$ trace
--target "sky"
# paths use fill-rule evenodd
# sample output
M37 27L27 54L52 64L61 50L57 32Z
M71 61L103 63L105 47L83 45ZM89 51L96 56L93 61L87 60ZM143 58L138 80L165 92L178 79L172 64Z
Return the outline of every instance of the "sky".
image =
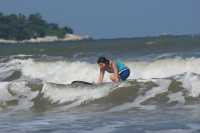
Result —
M130 37L155 36L162 34L200 34L200 0L0 0L0 12L6 14L17 13L21 13L27 15L35 13L40 13L44 19L50 22L56 23L62 26L69 26L73 29L76 34L84 35L88 35L94 38L107 38Z

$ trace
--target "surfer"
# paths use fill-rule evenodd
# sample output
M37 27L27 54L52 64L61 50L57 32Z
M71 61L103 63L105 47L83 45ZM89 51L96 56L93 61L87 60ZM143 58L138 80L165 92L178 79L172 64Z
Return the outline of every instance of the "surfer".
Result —
M116 62L108 59L104 57L99 57L97 61L98 66L99 64L100 72L98 82L98 83L102 83L103 81L105 71L110 72L108 73L112 73L110 77L110 79L114 82L119 82L120 80L124 81L125 80L129 77L130 73L130 69L127 67L126 67L124 63L118 60Z

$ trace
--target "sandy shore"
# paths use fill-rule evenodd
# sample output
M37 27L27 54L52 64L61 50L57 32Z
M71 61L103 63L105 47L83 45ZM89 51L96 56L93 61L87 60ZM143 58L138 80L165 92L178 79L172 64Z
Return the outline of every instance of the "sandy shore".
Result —
M72 34L66 34L64 38L61 39L56 36L48 36L44 37L32 38L28 40L17 41L15 40L10 40L0 39L0 43L36 43L49 42L64 41L74 41L88 39L91 37L87 36L83 36Z

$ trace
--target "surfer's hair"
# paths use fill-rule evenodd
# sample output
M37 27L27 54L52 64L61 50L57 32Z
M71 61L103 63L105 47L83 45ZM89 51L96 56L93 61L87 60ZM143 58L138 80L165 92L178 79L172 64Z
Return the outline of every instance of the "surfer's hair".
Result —
M102 63L109 64L111 62L109 60L102 56L98 58L97 63L97 64Z

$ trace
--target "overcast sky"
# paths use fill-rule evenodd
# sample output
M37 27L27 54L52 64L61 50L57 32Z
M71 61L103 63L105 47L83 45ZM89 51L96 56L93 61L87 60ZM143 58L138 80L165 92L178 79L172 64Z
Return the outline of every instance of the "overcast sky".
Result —
M33 13L40 13L47 21L69 26L74 29L75 33L83 35L89 35L94 38L108 38L127 37L150 36L162 34L166 33L173 34L187 34L200 33L200 0L0 0L0 11L6 14L15 13L22 13L27 15Z

